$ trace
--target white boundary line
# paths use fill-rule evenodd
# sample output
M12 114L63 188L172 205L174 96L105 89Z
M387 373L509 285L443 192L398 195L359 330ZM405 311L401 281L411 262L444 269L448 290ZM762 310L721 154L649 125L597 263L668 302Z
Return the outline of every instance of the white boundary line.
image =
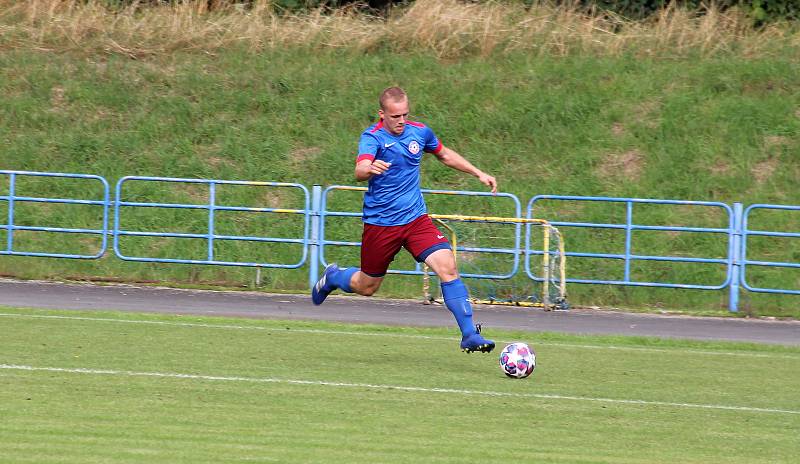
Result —
M0 364L0 369L12 370L122 376L141 377L148 377L213 381L268 383L372 389L427 393L446 393L493 397L530 398L540 399L597 402L630 405L657 406L762 413L768 413L800 415L800 410L792 410L739 406L638 400L602 398L548 394L519 393L441 388L431 388L408 386L305 380L270 378L262 378L231 376L219 376L162 372L142 372L107 369L37 367L25 365Z
M277 327L269 327L179 322L117 319L73 316L39 315L12 313L0 313L0 317L9 317L84 321L152 325L236 330L250 330L294 333L312 333L328 335L344 335L405 338L432 340L457 341L461 339L452 337L374 332L340 331L330 330L292 328L288 330ZM701 355L722 356L734 356L760 358L781 359L800 361L800 356L765 353L723 352L675 348L671 349L663 348L634 347L572 344L553 342L536 342L535 345L552 346L583 349L633 351L663 353L685 353ZM508 344L519 340L512 340L508 341L498 340L497 343Z

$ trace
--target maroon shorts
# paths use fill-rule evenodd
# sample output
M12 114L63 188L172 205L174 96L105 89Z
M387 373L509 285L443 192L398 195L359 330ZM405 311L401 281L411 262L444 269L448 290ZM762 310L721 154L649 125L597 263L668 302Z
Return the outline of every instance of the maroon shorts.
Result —
M432 253L440 249L452 249L447 239L433 223L427 214L424 214L408 224L397 226L380 226L365 223L362 236L361 255L361 271L373 277L380 277L385 275L391 262L402 247L406 248L418 262L423 262Z

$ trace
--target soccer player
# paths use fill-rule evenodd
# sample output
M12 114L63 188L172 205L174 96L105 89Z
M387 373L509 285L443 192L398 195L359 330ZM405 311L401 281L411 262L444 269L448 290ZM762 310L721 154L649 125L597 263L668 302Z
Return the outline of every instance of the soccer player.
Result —
M498 188L495 178L478 169L456 152L442 144L431 129L421 123L409 120L409 99L400 87L389 87L382 92L379 99L379 121L365 130L360 138L354 177L359 181L368 181L368 189L364 196L361 268L340 268L335 264L329 264L312 290L312 302L319 306L334 289L366 296L372 296L379 288L390 264L402 246L419 262L425 262L440 278L445 305L453 313L462 334L461 349L469 353L475 351L490 352L496 344L480 335L480 326L473 324L467 289L459 277L454 255L448 241L429 218L420 187L420 162L425 151L431 153L446 166L475 176L495 194Z

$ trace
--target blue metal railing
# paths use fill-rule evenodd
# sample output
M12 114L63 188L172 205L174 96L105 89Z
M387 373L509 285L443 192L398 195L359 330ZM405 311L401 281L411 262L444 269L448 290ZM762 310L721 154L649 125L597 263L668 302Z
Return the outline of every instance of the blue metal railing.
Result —
M109 184L102 176L83 174L0 170L0 180L5 177L6 192L0 191L0 206L5 202L5 224L0 224L0 233L5 233L3 255L88 259L100 258L106 253L109 234L113 239L114 253L123 260L136 261L294 269L309 263L309 283L313 285L319 273L319 265L326 265L325 246L358 247L360 242L344 240L328 240L325 235L325 217L362 217L361 211L328 211L328 195L335 190L365 191L364 187L335 185L325 188L314 186L312 195L302 184L132 176L124 177L117 182L114 200L110 199ZM800 295L799 288L781 288L772 281L758 286L749 281L747 270L770 268L800 269L800 259L794 259L800 252L800 247L784 261L747 259L753 238L800 240L800 231L773 231L755 228L751 212L763 210L800 213L800 206L755 204L743 209L742 205L713 202L628 198L539 195L531 198L527 205L526 219L535 217L534 206L544 201L605 203L623 205L624 219L608 222L551 221L555 227L621 231L625 236L619 251L603 252L578 251L583 244L570 239L570 234L566 232L567 257L620 261L622 278L613 279L582 278L569 271L566 281L572 283L717 290L729 288L729 310L737 311L740 287L755 292ZM714 234L724 240L725 256L673 256L634 252L636 231ZM244 235L220 234L217 215L220 211L302 215L302 237L269 237L262 234ZM198 211L205 215L203 233L125 230L120 227L123 211L136 208L174 208ZM219 204L218 188L224 185L255 186L294 189L302 195L302 209L245 207ZM102 210L102 222L95 227L53 227L30 223L33 219L21 216L19 205L36 203L90 206ZM208 201L202 204L132 201L123 199L123 186L136 182L160 182L202 185L208 187ZM710 283L686 283L671 281L646 281L633 278L632 267L634 263L647 261L677 263L717 267L725 277ZM150 256L127 256L121 250L120 240L125 237L193 239L204 241L204 259L165 258ZM297 262L269 262L225 261L216 256L215 244L223 241L241 241L295 245L301 249ZM524 256L524 269L528 278L541 281L531 270L531 258L546 251L531 249L531 225L526 223L524 249L521 240L522 223L514 222L514 246L458 247L459 251L502 254L512 257L509 272L494 274L462 274L465 278L506 279L518 274L520 255ZM723 224L717 227L652 225L633 220L636 207L698 207L715 214ZM99 248L96 253L66 253L41 250L21 250L17 232L39 232L72 235L88 234L98 237ZM45 198L19 194L20 180L29 178L50 179L68 179L100 186L100 198ZM494 195L486 192L453 191L424 189L424 195L451 195L477 197L494 197L511 201L515 218L521 218L520 203L516 196L506 193ZM424 274L419 263L412 269L392 269L391 273L411 275ZM113 228L109 230L109 209L113 206L114 213Z
M570 227L621 230L625 232L624 249L619 253L598 253L567 251L564 256L612 260L619 260L623 262L623 280L592 279L569 277L565 280L569 283L597 284L716 290L727 287L731 281L731 270L734 253L734 244L731 237L734 229L733 211L728 204L713 202L602 197L547 195L539 195L531 198L527 208L527 217L534 217L534 207L537 202L544 200L583 202L622 203L625 207L625 218L623 222L605 223L550 221L555 227ZM727 236L727 254L726 258L666 256L633 254L633 232L638 230L652 231L711 233ZM631 279L631 264L635 261L654 261L725 265L725 280L715 285L707 285L666 282L640 281ZM633 219L634 205L653 205L682 206L692 206L708 208L720 208L726 214L727 228L718 228L673 226L660 226L636 224ZM526 271L529 277L536 280L542 280L531 273L529 256L544 252L531 250L529 244L530 236L529 229L526 235ZM568 248L574 249L576 245L568 241Z
M748 241L748 237L756 236L761 237L777 237L797 239L796 246L792 249L797 250L796 256L800 254L800 229L796 232L780 232L749 229L749 217L752 212L758 210L797 211L800 215L800 206L775 205L765 204L753 204L746 208L743 213L742 232L742 247L741 256L742 260L741 281L741 285L750 291L755 292L770 293L791 294L800 295L800 289L786 289L759 287L748 283L746 271L748 266L755 267L771 267L800 269L800 260L797 262L751 260L747 259Z
M310 201L308 189L301 184L287 183L215 180L128 176L120 179L116 186L116 197L114 207L115 215L113 231L114 240L113 247L116 255L121 259L133 261L240 266L271 268L299 268L306 262L308 251L310 216ZM254 236L224 235L216 233L215 213L219 211L230 211L264 213L300 214L304 216L303 236L299 238L285 238ZM131 231L120 229L121 207L156 208L171 208L201 210L207 211L207 233L202 234L196 233ZM218 205L216 199L217 186L222 185L262 186L299 189L303 195L303 209L263 208ZM189 204L146 202L122 201L122 188L124 183L137 181L198 184L206 185L209 191L207 204ZM130 256L123 254L120 248L120 239L124 236L183 238L206 240L207 259L191 259ZM279 263L228 261L215 259L214 244L219 241L244 241L274 243L302 244L301 257L296 263Z
M80 259L95 259L104 255L107 248L109 195L109 183L101 176L84 174L0 170L0 175L7 176L8 188L7 195L0 195L0 201L7 201L6 224L0 224L0 230L5 229L6 233L6 245L5 250L0 250L0 255L32 256ZM20 202L57 204L68 205L87 205L96 206L102 209L102 220L98 228L70 228L18 225L17 205ZM67 234L84 234L99 235L100 246L97 252L92 254L47 252L43 251L20 251L14 249L15 243L14 239L15 231L28 231ZM93 200L62 198L49 198L22 196L17 194L17 181L21 178L33 177L69 179L76 179L99 182L102 189L102 199Z

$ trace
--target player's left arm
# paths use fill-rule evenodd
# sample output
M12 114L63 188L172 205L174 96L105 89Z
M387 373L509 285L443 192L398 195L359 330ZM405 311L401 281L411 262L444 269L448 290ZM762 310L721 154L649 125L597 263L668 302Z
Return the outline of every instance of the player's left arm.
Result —
M472 164L457 152L443 145L441 145L439 150L434 153L438 160L448 167L473 175L479 179L479 181L491 188L492 194L497 193L497 182L495 178L479 169Z

